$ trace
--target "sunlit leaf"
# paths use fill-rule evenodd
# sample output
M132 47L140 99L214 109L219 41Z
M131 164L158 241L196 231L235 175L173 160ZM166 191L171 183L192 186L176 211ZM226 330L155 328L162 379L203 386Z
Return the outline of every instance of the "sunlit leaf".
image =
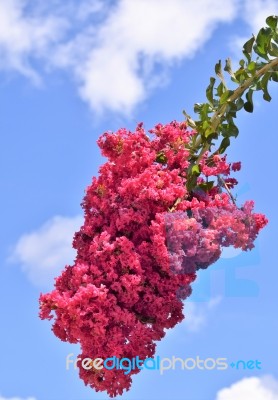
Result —
M217 80L213 77L210 78L210 83L206 90L206 96L209 102L213 104L213 93L214 85L216 81Z
M272 30L276 30L278 26L278 16L276 16L272 15L274 16L270 16L266 19L266 23Z
M253 46L255 39L255 38L253 35L243 46L243 52L249 63L251 59L251 55ZM241 63L240 61L240 65L243 66Z

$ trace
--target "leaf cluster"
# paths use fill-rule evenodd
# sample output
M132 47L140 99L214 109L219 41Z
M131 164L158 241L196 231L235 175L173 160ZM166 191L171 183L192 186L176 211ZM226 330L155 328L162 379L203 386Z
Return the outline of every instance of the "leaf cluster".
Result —
M237 112L243 109L251 114L254 109L253 95L255 91L261 91L263 95L263 99L267 101L271 100L268 88L269 81L278 82L278 16L269 16L266 20L267 27L261 28L256 37L254 35L244 44L242 49L243 57L240 61L237 69L233 70L230 58L226 59L224 67L222 65L221 59L215 66L215 71L216 77L211 77L206 92L207 102L194 104L194 112L199 116L195 121L183 110L188 125L198 133L194 136L190 145L191 159L191 165L188 171L188 189L191 190L196 187L197 178L200 174L199 162L206 151L211 151L215 140L221 139L218 143L217 147L211 155L224 153L230 144L230 138L238 136L239 130L235 122L237 116ZM229 89L227 82L227 76L233 84L234 89Z

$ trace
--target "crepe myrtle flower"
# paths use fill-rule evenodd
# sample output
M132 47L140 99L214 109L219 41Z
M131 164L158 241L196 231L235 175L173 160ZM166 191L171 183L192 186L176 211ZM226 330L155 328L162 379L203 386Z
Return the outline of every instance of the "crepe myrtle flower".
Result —
M63 341L80 344L81 350L80 358L103 359L114 356L131 359L137 356L142 360L154 356L157 342L165 336L166 330L172 328L184 319L183 302L191 293L191 284L196 279L196 270L206 268L220 258L222 247L233 246L246 251L252 248L258 233L267 223L265 216L253 212L254 204L251 200L239 208L225 189L234 187L237 182L229 173L240 170L240 162L229 164L225 156L217 155L210 160L206 152L200 162L201 173L198 179L199 188L189 191L186 186L190 152L189 145L195 134L186 124L174 121L166 125L158 124L147 134L141 122L133 133L123 128L114 133L106 132L99 138L98 143L102 153L109 160L99 168L99 176L93 178L87 189L82 205L84 212L84 222L74 237L73 246L78 252L73 265L68 265L56 279L54 291L40 296L40 318L54 321L52 329L55 335ZM84 369L79 362L80 379L97 391L106 391L110 397L120 395L131 387L132 375L140 372L139 368L132 369L128 375L122 369ZM202 186L209 178L214 184L202 191ZM219 175L225 184L219 186Z

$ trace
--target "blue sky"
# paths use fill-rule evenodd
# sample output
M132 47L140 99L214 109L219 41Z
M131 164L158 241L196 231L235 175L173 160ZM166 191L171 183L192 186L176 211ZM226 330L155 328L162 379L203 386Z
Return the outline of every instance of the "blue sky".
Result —
M75 258L71 243L73 234L82 223L81 203L85 189L104 161L95 142L101 133L123 127L133 129L141 120L148 130L157 123L183 119L182 109L192 112L194 103L205 100L205 90L216 62L229 56L236 61L240 55L240 45L263 25L266 16L278 13L278 0L226 0L173 0L65 1L58 0L42 1L0 0L0 65L1 193L0 290L1 312L0 400L74 400L107 399L106 395L85 387L74 368L67 371L65 361L67 354L78 355L79 347L60 342L52 333L49 323L38 319L38 295L53 287L53 277ZM257 239L255 250L247 253L226 252L218 263L201 272L193 286L193 295L185 304L186 319L174 329L156 346L159 357L227 358L230 362L240 360L261 360L262 369L228 369L224 371L179 370L160 372L144 370L134 378L131 390L120 398L127 400L151 399L216 400L251 400L278 399L278 365L276 360L278 331L277 310L278 305L276 247L278 215L277 210L275 172L278 146L277 127L278 91L274 84L269 87L273 99L269 104L263 101L260 94L255 97L255 114L240 113L237 121L241 133L228 150L230 161L242 161L242 171L238 173L239 185L235 192L239 203L254 198L257 211L265 213L270 222Z

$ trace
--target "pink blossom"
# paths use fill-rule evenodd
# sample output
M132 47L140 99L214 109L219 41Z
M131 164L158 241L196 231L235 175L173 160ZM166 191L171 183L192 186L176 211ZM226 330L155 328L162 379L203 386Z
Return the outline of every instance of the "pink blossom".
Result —
M207 191L196 189L189 193L186 187L189 151L188 146L196 132L189 130L185 123L173 122L165 125L159 124L149 132L155 137L151 140L140 123L134 133L121 128L117 133L105 132L97 142L103 154L109 160L100 168L98 178L94 177L86 192L82 205L84 212L84 223L74 237L73 246L78 252L73 266L67 266L56 280L55 289L51 292L40 296L40 318L53 320L53 332L60 340L81 344L81 358L106 358L114 356L132 358L138 356L143 360L155 356L156 342L165 336L165 332L183 320L183 302L191 293L191 283L196 279L196 270L206 268L219 258L223 247L232 246L246 250L251 249L260 229L268 223L264 215L253 213L254 202L246 202L240 209L233 203L231 198L218 183L217 177L224 174L227 187L232 188L237 182L230 174L230 170L236 171L240 169L240 163L228 164L226 156L214 155L212 163L207 152L203 157L200 164L202 173L197 184L205 183L208 177L214 181L213 187ZM97 391L106 391L111 398L130 388L133 374L140 372L137 368L126 376L123 370L86 370L79 364L80 376L83 381Z

